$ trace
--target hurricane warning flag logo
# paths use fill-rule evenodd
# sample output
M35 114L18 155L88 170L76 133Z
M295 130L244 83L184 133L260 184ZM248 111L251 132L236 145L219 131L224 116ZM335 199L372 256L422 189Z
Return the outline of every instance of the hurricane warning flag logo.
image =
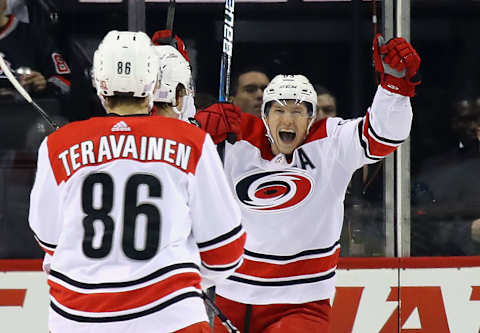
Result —
M313 190L313 179L303 171L296 169L289 169L280 171L257 172L246 175L236 182L235 189L238 198L243 205L248 209L258 211L269 211L276 212L291 209L299 205L309 197Z

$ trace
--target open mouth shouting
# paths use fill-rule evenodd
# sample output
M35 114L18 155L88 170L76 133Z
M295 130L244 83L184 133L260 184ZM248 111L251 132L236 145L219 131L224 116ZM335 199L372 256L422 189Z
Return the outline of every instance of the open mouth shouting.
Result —
M293 143L295 140L296 136L296 132L292 129L280 129L278 133L278 136L281 141L285 144L289 145Z

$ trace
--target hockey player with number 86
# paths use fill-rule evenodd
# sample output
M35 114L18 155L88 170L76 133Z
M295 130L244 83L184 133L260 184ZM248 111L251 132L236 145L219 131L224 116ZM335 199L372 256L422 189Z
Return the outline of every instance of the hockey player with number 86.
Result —
M204 131L179 119L176 112L165 112L173 117L150 116L161 64L148 36L143 33L111 31L105 37L94 54L94 76L96 87L106 109L106 116L68 124L45 138L39 149L37 173L31 194L29 222L39 244L46 253L44 264L50 288L49 330L53 333L111 333L157 333L164 332L203 333L209 332L208 318L203 301L200 284L209 286L227 277L241 264L246 235L240 220L240 210L230 190L212 140ZM211 209L210 202L219 202L217 209ZM164 110L172 106L165 102ZM181 95L177 94L177 106Z

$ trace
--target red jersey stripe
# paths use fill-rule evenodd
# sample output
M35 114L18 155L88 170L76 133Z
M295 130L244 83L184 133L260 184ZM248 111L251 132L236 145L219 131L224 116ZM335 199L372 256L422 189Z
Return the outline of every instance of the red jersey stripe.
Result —
M339 247L332 255L324 257L309 259L305 259L282 265L250 260L245 257L243 263L235 272L238 273L263 278L279 278L300 276L303 275L316 274L327 271L334 268L337 264L340 252Z
M188 287L195 287L200 289L200 284L201 279L200 274L189 272L177 274L166 279L142 288L128 291L118 292L105 292L89 294L81 293L73 291L65 287L50 280L48 282L50 289L50 295L54 297L60 304L73 310L89 312L110 312L134 309L149 304L170 294L178 290Z
M226 265L235 263L240 257L243 253L244 249L244 245L246 240L246 234L245 232L234 241L214 249L209 250L200 252L201 259L205 264L209 266L222 265Z

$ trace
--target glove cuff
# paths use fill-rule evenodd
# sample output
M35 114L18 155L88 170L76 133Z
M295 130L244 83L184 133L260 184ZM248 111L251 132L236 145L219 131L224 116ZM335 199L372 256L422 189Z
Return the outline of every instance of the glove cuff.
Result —
M419 84L420 82L413 83L409 82L406 78L397 78L393 76L386 74L382 74L381 82L381 86L385 89L391 92L405 96L410 97L415 96L415 86Z

